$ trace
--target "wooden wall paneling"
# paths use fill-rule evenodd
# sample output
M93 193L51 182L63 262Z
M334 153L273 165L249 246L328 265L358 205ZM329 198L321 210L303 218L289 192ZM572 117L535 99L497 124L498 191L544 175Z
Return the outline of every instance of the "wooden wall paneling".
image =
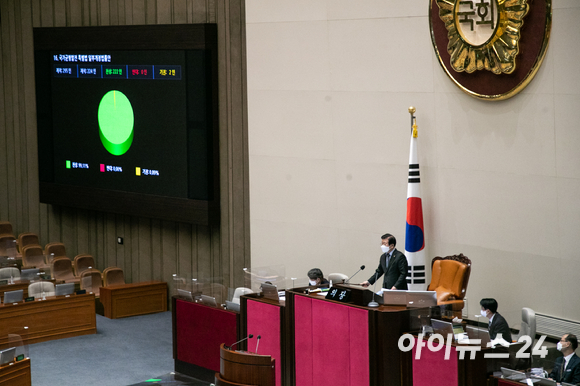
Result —
M0 3L0 143L8 144L8 126L6 120L7 110L5 104L7 100L5 95L6 89L4 79L6 75L4 62L10 48L6 47L5 38L5 30L7 27L4 22L4 15L7 15L4 3ZM9 183L8 172L8 156L7 151L0 151L0 184L3 188L0 189L0 219L3 221L9 221L9 197L7 188Z
M151 280L151 220L143 218L139 218L139 229L138 233L139 241L139 257L138 255L139 267L137 281L144 281Z
M109 3L109 25L119 25L119 7L118 0L110 0Z
M51 27L55 26L54 23L53 5L52 1L40 0L40 19L41 23L40 27Z
M103 267L103 270L108 267L113 266L124 267L125 263L125 241L130 235L125 234L125 216L120 214L115 214L115 235L112 241L115 247L115 263L109 262L109 264ZM124 241L123 240L123 244L118 244L117 237L122 237Z
M124 25L132 25L133 23L133 19L132 12L133 12L132 8L132 4L133 0L122 0L124 4L123 6L124 8L124 16L125 18L123 22Z
M100 24L99 4L99 0L89 0L89 20L90 26L99 26Z
M78 251L77 236L77 210L72 208L62 207L61 210L61 232L58 238L48 240L47 242L60 242L64 243L66 248L72 252L73 252L72 256L67 257L72 258L77 254L72 251Z
M122 234L124 238L123 251L123 260L122 264L117 260L117 266L123 269L124 272L127 272L131 270L132 258L132 251L133 243L130 241L133 239L132 230L132 225L131 216L123 216L123 227Z
M31 0L32 10L32 19L33 27L39 27L41 26L41 22L40 13L41 15L40 8L40 1L42 0Z
M174 24L186 24L187 22L187 15L188 17L187 8L187 4L186 0L173 0L172 18Z
M188 18L187 23L208 23L207 16L207 0L187 0L188 15L187 13Z
M102 269L105 267L112 266L116 265L116 229L115 214L111 213L106 213L104 217L104 232L103 236L104 246L104 253L102 257L102 265L100 269Z
M178 254L177 251L177 227L175 222L165 221L161 221L161 236L162 250L161 254L162 258L161 275L161 280L171 284L172 275L178 272L177 267Z
M98 25L101 26L106 26L111 25L110 16L111 18L110 11L110 1L108 0L101 0L97 3L98 11L97 9L98 15Z
M129 283L134 282L138 282L139 272L140 253L139 224L139 217L131 217L130 230L131 228L131 236L129 241L131 244L131 252L130 265L124 269L125 282Z
M26 178L26 160L27 146L23 123L24 115L24 108L22 87L24 75L22 67L22 56L23 52L22 43L22 32L20 18L20 2L12 2L12 11L9 15L12 33L12 63L13 91L14 141L18 149L15 153L14 163L15 173L15 197L16 215L17 221L23 229L29 231L27 207L25 201L27 198L25 186Z
M146 0L132 0L132 18L133 22L132 24L136 25L140 25L145 24L145 11L146 3L145 5Z
M172 24L172 0L156 0L156 24Z
M157 24L157 23L156 0L146 0L145 7L145 24Z
M76 248L75 252L71 251L76 254L68 257L74 260L74 256L84 253L89 254L89 218L89 214L87 210L77 210L76 227ZM70 252L66 252L69 253L70 256Z
M151 257L150 255L152 271L150 280L162 280L162 264L164 261L164 257L162 253L161 228L161 221L156 219L151 219Z
M197 271L193 273L200 277L212 277L212 269L210 260L211 252L210 238L209 227L205 226L197 225Z
M248 133L244 128L244 121L246 115L243 109L244 100L243 95L244 79L242 68L244 60L242 53L242 30L245 23L240 2L227 2L228 8L230 32L230 64L231 88L239 92L231 92L232 96L230 113L232 114L232 137L233 155L232 159L233 175L233 184L240 193L232 195L233 219L234 227L232 257L229 261L231 270L239 267L234 267L234 261L241 261L243 266L246 246L245 239L246 228L242 226L248 203L247 196L241 188L247 185L247 163L243 161L247 149L244 143Z
M36 116L35 85L34 78L29 76L23 75L34 73L34 61L33 56L29 54L33 49L32 20L32 8L30 2L21 2L22 46L23 44L22 66L24 91L23 96L23 116L24 128L28 149L25 160L26 170L25 188L27 192L25 204L28 214L27 222L28 229L40 235L40 225L39 218L40 214L38 184L38 165L36 127Z
M67 9L65 0L53 0L54 23L54 27L67 27Z
M195 237L195 230L193 229L191 224L179 223L177 225L177 262L175 272L179 275L190 275L192 272L192 260L196 259L192 252L192 241ZM171 285L171 281L167 283Z
M6 144L16 144L14 136L14 102L13 91L16 81L14 77L14 64L13 59L14 53L13 38L13 19L14 15L13 2L3 2L0 11L2 19L1 32L1 37L3 49L3 87L2 91L4 95L4 119L6 138ZM16 151L15 146L6 146L6 167L7 183L6 187L7 193L7 216L3 219L9 221L14 225L19 224L18 219L18 214L16 210L16 174L15 157Z
M192 275L199 271L198 263L199 259L199 250L198 245L199 245L198 241L201 236L199 230L199 225L192 225L191 242L191 269L190 274Z
M90 0L72 0L75 1L80 2L81 6L82 22L82 26L90 26Z
M84 18L84 7L83 0L67 0L67 22L69 26L74 27L83 26Z

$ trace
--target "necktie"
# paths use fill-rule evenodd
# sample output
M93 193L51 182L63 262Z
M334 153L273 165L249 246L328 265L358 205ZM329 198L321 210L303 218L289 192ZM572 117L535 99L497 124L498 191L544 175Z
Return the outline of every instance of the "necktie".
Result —
M566 362L565 358L561 358L563 359L560 373L560 381L562 381L564 377L564 371L566 366Z
M388 269L391 256L392 256L391 254L387 254L386 259L386 269Z

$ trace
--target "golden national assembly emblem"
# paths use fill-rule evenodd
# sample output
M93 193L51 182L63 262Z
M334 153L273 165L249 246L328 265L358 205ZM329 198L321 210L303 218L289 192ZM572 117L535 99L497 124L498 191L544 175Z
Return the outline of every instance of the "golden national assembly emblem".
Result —
M432 40L436 55L445 72L458 87L471 96L487 100L500 100L510 98L527 86L540 67L547 50L551 26L551 0L431 0L429 20Z

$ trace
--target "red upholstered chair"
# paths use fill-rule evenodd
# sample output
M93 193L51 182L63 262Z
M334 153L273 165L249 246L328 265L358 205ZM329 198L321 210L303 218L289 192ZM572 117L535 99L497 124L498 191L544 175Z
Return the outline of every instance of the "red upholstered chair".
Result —
M125 284L124 274L122 269L118 267L107 267L103 272L103 283L105 287L115 285Z
M80 254L76 256L75 255L73 266L74 266L74 270L75 276L80 277L82 273L86 270L90 268L95 268L95 261L93 256L86 254Z
M61 257L67 257L66 252L66 250L64 244L59 242L52 242L45 245L45 255L46 253L48 263L50 263L54 258Z
M34 268L45 269L50 267L45 261L44 250L38 245L27 245L22 250L22 260L23 268Z
M87 293L93 292L97 298L100 294L100 289L103 285L101 272L99 270L91 268L83 271L80 277L80 290L86 289Z
M21 252L22 252L25 247L31 245L36 245L40 246L39 240L38 236L34 233L32 233L26 232L28 233L20 233L18 237L18 247Z
M462 310L464 306L464 300L471 270L471 260L462 254L444 257L435 257L432 261L432 277L428 290L437 292L437 299L438 305L451 305L454 311Z
M60 257L54 259L51 263L52 274L52 278L58 280L62 280L66 283L79 283L79 278L75 277L73 273L72 263L70 259L66 257Z

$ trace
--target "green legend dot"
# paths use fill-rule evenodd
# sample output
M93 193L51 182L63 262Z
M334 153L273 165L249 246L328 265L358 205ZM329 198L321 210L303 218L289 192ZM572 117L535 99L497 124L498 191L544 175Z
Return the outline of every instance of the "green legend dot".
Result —
M69 169L71 168L71 162L70 160L66 160L66 168Z
M101 100L98 109L98 118L100 139L107 151L112 154L118 156L122 155L128 151L133 141L134 115L132 106L128 98L120 91L113 90L106 93Z

